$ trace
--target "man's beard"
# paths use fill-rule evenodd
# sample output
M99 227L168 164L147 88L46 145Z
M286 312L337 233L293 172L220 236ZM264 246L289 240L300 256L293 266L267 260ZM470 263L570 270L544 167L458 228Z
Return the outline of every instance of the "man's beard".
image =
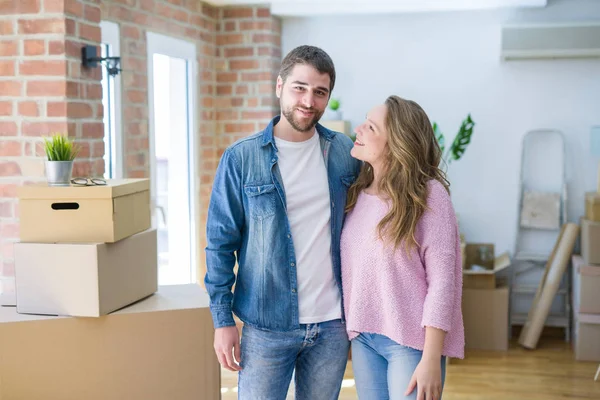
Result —
M313 129L323 114L323 112L319 112L315 109L309 109L315 113L312 118L306 122L296 119L294 115L294 110L298 107L294 107L285 109L281 112L287 120L294 129L301 132L307 132Z

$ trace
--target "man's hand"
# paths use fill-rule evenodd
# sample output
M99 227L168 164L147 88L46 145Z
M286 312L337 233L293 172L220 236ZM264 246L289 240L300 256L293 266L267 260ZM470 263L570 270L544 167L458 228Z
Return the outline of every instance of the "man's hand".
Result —
M217 328L215 331L214 344L214 348L220 364L225 368L231 371L238 371L242 368L238 365L241 360L241 354L239 334L238 330L236 326L229 326L227 327ZM235 356L235 361L232 354L232 352Z

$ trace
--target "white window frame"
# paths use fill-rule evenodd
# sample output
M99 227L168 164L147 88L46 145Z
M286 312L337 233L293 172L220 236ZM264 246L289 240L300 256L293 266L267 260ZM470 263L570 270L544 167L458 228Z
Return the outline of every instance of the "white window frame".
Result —
M109 77L114 82L114 101L112 110L104 110L104 115L112 112L112 116L114 120L113 135L114 150L110 156L113 167L112 176L113 179L120 179L124 178L124 169L122 116L122 98L121 75L120 72L117 76ZM113 53L109 56L120 56L120 29L117 23L110 21L100 21L101 33L101 42L109 44ZM103 73L106 73L105 67L101 66L103 69ZM109 149L105 149L107 152Z
M197 126L198 115L197 108L198 68L196 43L148 31L147 36L147 66L148 88L149 124L149 157L151 185L151 198L152 212L155 212L156 181L155 138L153 71L153 58L152 54L157 53L163 54L173 57L184 59L189 62L188 76L189 88L189 98L187 114L190 134L188 140L189 177L190 191L190 220L191 224L190 235L190 259L191 263L190 280L197 283L197 276L199 265L199 257L200 253L198 250L200 233L199 218L200 213L199 198L199 162Z

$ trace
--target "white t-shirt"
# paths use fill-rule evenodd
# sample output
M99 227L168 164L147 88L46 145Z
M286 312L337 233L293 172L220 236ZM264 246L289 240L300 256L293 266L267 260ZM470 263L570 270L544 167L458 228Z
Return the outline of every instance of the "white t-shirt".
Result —
M327 173L320 145L319 136L316 132L310 139L302 142L291 142L275 137L275 142L278 149L278 164L286 194L287 210L295 251L298 288L299 316L300 324L316 323L341 318L341 296L334 277L331 258L330 197Z

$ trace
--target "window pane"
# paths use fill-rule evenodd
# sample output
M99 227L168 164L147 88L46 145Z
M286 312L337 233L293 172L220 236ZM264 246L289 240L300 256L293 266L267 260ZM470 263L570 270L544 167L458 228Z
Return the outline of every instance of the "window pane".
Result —
M109 76L104 65L100 65L102 72L103 107L104 117L103 115L104 125L104 158L105 168L104 177L107 179L114 179L116 176L116 150L115 107L115 98L114 77ZM106 57L112 54L111 46L105 43L101 47L101 57Z

